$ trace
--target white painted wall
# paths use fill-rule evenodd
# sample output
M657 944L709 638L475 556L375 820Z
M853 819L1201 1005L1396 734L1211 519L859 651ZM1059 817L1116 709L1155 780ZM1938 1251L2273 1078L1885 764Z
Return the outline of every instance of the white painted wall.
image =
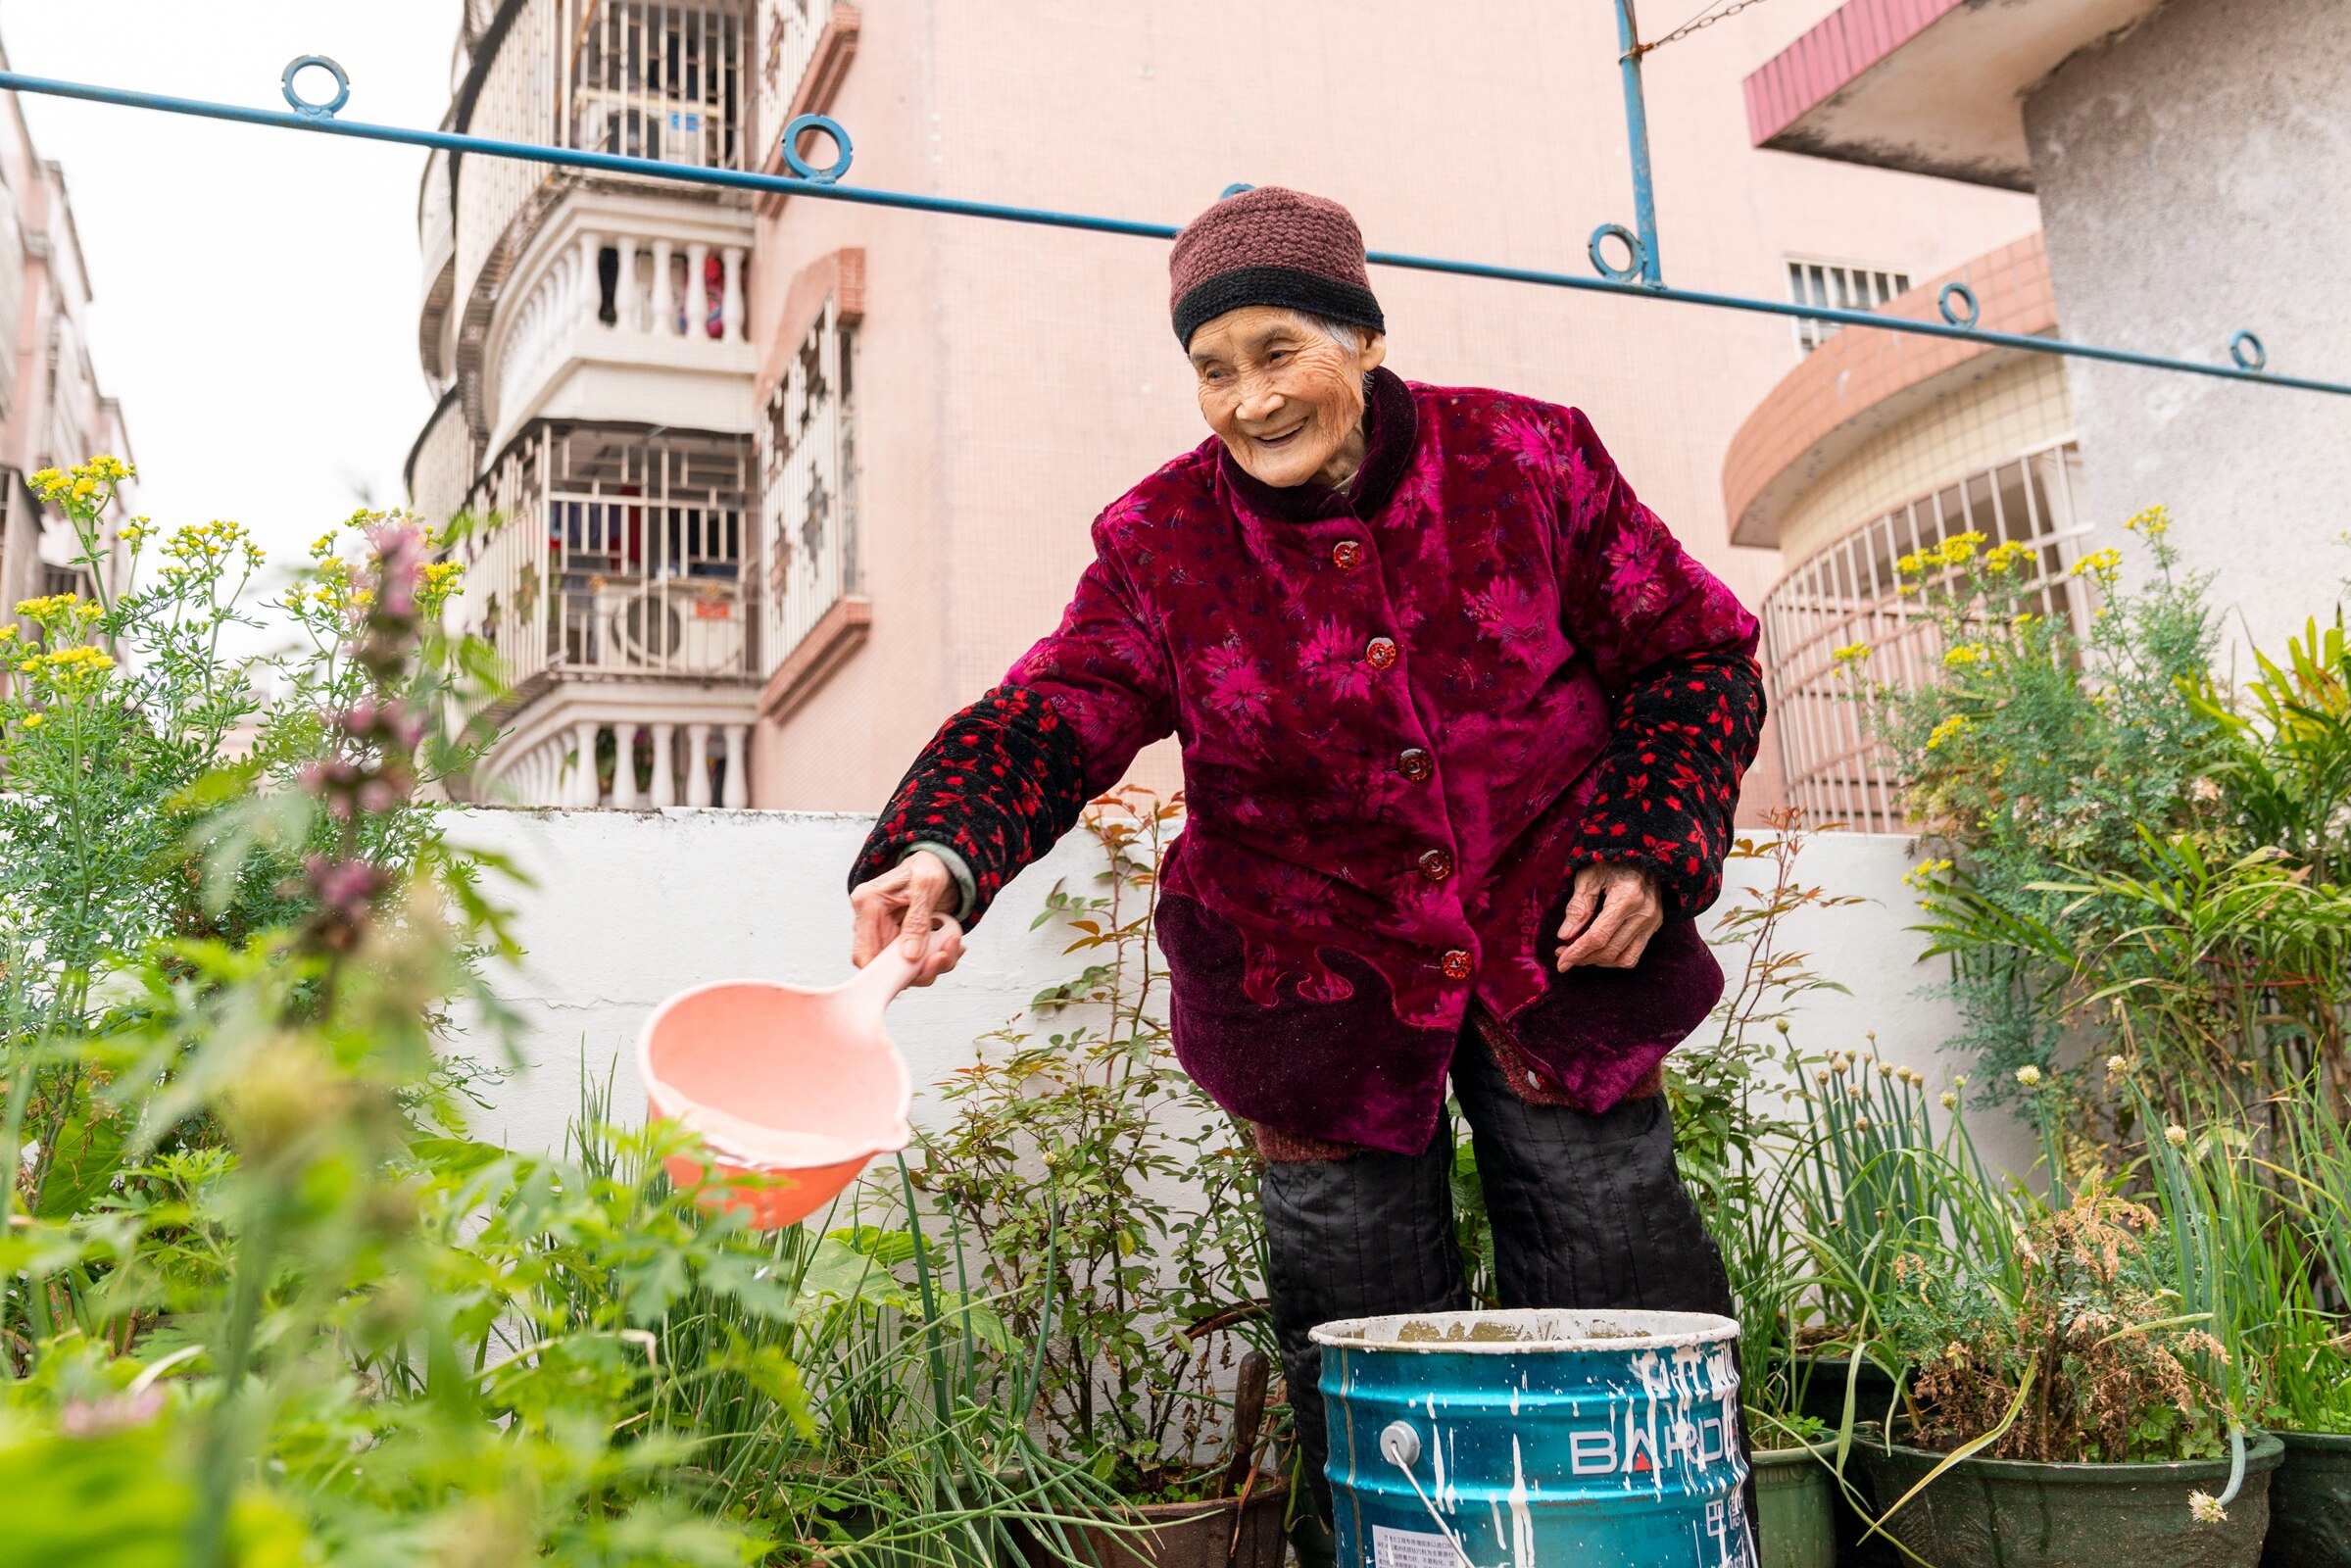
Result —
M600 1077L617 1064L613 1111L623 1120L643 1116L643 1098L629 1061L641 1021L669 993L713 979L755 976L824 986L851 976L846 870L873 820L863 814L677 808L644 812L484 809L458 810L449 828L453 841L509 856L535 884L507 892L528 958L495 985L521 1020L522 1073L499 1087L476 1132L520 1147L557 1147L578 1100L581 1063ZM1880 1055L1941 1082L1966 1066L1941 1057L1937 1047L1952 1031L1948 1004L1919 996L1941 972L1917 961L1916 903L1901 881L1911 857L1900 837L1834 834L1814 840L1799 862L1804 882L1872 901L1850 908L1810 911L1788 926L1788 945L1813 955L1813 967L1853 994L1817 993L1794 1027L1808 1050L1862 1049L1864 1031L1876 1030ZM1057 926L1027 929L1058 878L1089 890L1102 862L1093 839L1078 832L1004 889L956 970L930 989L909 992L892 1008L891 1029L919 1086L936 1082L972 1057L975 1040L1019 1012L1035 993L1078 968ZM2031 1163L2032 1142L2006 1118L1979 1112L1971 1121L1988 1158L2019 1168ZM1769 874L1767 865L1735 861L1725 899ZM1725 952L1724 968L1735 973L1739 955Z

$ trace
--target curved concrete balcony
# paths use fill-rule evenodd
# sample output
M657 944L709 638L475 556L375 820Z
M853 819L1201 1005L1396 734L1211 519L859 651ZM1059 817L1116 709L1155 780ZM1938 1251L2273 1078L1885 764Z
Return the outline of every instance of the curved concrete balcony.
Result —
M1733 544L1805 552L1803 544L1784 536L1784 525L1809 495L1864 449L1955 393L2036 357L2023 350L1862 328L1837 331L1769 392L1732 439L1723 462L1723 489ZM1980 327L2017 335L2055 335L2058 320L2041 236L2036 232L1920 284L1882 307L1879 314L1940 321L1939 292L1947 282L1965 282L1981 304Z
M748 207L583 187L572 190L548 216L502 294L481 360L481 427L487 431L486 451L500 451L532 419L633 420L734 434L749 434L757 355L748 338L743 279L755 220Z

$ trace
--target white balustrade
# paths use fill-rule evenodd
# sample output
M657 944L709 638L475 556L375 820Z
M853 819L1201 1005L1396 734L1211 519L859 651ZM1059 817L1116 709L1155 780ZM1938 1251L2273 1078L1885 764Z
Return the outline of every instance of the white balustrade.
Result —
M664 238L655 239L653 250L654 264L651 307L646 323L646 330L657 335L675 335L677 312L672 276L673 267L672 242Z
M743 282L745 248L737 246L729 246L722 249L723 283L722 306L723 339L732 341L745 336L745 302Z
M635 745L637 726L633 724L612 725L615 748L615 768L611 804L614 809L635 809L639 804L636 776Z
M739 343L748 336L745 247L587 231L545 268L514 311L496 368L497 416L512 425L534 391L560 371L567 356L601 354L595 334L682 339L691 343ZM613 322L604 323L603 255L608 246L614 255ZM718 256L721 275L717 282L721 336L710 337L711 286L705 273L712 254ZM681 290L677 274L682 252L684 276Z
M601 726L592 722L583 721L575 724L572 766L566 804L575 808L593 808L601 803L601 791L598 776L596 755Z
M748 725L725 725L725 769L722 804L726 808L739 809L748 806L747 751Z
M675 778L673 768L672 744L675 725L670 723L652 724L652 758L651 804L656 809L676 805Z
M710 248L707 243L696 241L687 245L688 262L683 329L688 340L708 337L709 299L708 294L707 264Z
M686 804L691 807L709 807L711 803L710 780L710 763L709 755L710 725L706 723L694 723L687 726L687 784Z
M657 721L616 723L582 720L506 763L488 795L491 803L525 808L639 809L671 808L680 804L679 773L683 772L682 805L742 809L748 806L748 758L750 725ZM602 793L595 764L599 747L608 732L613 740L616 765L611 795ZM635 741L640 728L650 732L653 766L648 787L639 789L634 768ZM712 764L724 766L724 784L713 802ZM718 731L720 757L711 756L712 730Z

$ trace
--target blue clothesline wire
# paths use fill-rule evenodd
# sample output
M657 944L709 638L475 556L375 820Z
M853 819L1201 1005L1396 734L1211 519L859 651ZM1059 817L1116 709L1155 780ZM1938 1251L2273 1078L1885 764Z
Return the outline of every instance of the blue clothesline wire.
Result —
M1178 225L838 183L849 163L848 134L823 116L804 116L785 131L785 146L793 168L809 168L791 147L810 125L832 136L842 153L835 167L803 176L678 165L648 159L334 118L349 97L348 76L324 57L306 56L288 66L283 82L292 111L265 110L0 71L0 89L240 123L692 184L1144 238L1173 239ZM1640 263L1602 277L1377 250L1366 261L1377 266L1815 320L2349 397L2351 384L2267 372L2267 350L2251 332L2239 332L2230 342L2231 365L2198 363L2049 337L1975 329L1976 298L1963 284L1946 285L1940 303L1946 321L1936 321L1673 287L1641 280ZM295 88L296 76L313 66L332 73L338 91L332 102L307 103ZM1605 224L1592 238L1593 264L1606 268L1598 253L1600 236L1617 231Z

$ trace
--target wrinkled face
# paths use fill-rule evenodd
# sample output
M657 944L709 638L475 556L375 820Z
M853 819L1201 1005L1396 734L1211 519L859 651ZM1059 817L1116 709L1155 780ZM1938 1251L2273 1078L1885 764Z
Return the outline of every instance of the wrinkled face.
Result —
M1246 471L1268 485L1287 487L1314 480L1336 484L1350 475L1362 459L1366 376L1385 360L1385 337L1367 333L1362 348L1350 351L1294 311L1251 305L1218 316L1197 329L1187 350L1197 374L1200 404L1207 422Z

